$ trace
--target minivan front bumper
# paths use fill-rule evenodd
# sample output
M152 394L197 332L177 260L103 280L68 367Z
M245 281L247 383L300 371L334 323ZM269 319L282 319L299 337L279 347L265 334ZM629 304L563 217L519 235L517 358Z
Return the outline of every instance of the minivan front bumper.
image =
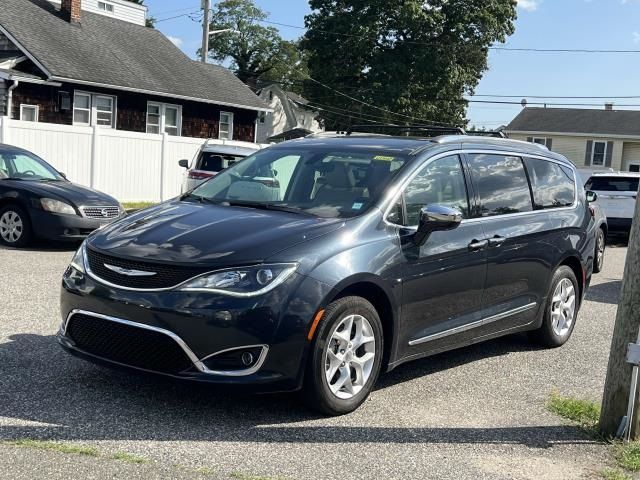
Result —
M291 391L301 388L308 343L306 336L313 316L330 290L328 286L302 275L295 274L273 290L259 297L239 298L217 294L174 291L150 292L123 290L106 285L70 266L63 277L61 296L62 323L57 340L69 352L90 361L115 367L131 368L187 380L250 388L257 391ZM248 367L218 368L215 363L220 354L231 352L252 352L254 361Z

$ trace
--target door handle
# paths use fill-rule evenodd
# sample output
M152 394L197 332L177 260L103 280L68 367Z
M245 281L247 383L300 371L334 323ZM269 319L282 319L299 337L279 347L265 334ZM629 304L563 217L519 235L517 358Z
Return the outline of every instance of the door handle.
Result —
M492 247L496 247L502 245L506 239L507 238L497 235L495 235L495 236L489 239L488 238L489 246Z
M468 246L469 250L474 251L482 250L488 246L489 242L488 240L483 240L479 241L477 240L473 240Z

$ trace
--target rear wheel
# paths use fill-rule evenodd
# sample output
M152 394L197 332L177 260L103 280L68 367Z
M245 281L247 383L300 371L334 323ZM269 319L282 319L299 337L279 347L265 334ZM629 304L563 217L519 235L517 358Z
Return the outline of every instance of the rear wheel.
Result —
M17 205L8 205L0 209L0 243L13 247L24 247L31 241L32 235L30 220L25 211Z
M326 309L317 331L310 355L303 391L305 402L312 408L328 415L339 415L351 412L359 407L369 395L378 377L381 365L383 348L383 335L381 322L377 312L371 303L360 297L344 297L330 304Z
M572 269L563 265L558 268L553 276L548 297L543 314L543 319L541 327L530 334L534 341L548 347L558 347L564 344L570 337L575 326L579 305L579 290L576 277Z
M605 250L606 246L606 236L604 231L601 227L596 234L596 243L594 255L594 265L593 269L594 273L598 273L602 271L604 263Z

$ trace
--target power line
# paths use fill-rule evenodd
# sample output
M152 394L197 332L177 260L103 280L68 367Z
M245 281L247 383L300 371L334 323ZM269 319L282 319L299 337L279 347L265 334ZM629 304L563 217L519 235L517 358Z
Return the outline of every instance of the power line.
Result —
M561 49L541 48L521 48L511 47L489 46L488 50L523 52L550 53L590 53L605 54L609 53L614 54L635 54L640 53L640 50L634 50L614 49L610 50L604 49L573 49L565 48ZM360 35L329 31L320 29L313 29L314 31L336 36L356 38L372 40L377 40L377 38ZM309 31L306 27L294 25L274 21L255 19L260 22L280 26ZM433 43L413 41L404 39L402 43L425 46L440 46Z

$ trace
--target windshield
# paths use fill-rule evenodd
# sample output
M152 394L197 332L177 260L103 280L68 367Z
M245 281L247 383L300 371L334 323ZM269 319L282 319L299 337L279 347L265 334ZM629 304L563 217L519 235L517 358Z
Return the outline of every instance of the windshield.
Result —
M218 172L245 158L245 155L236 155L224 154L213 152L202 152L202 153L196 164L196 169L199 170L211 172Z
M341 151L317 149L297 150L286 148L272 148L258 152L219 174L190 193L192 198L225 204L268 207L302 211L317 216L330 218L355 216L363 212L374 203L392 179L406 163L406 157L377 151Z
M597 191L632 192L637 192L639 187L639 182L640 178L636 177L606 176L594 176L589 179L585 186L587 190Z
M24 152L12 150L0 150L0 180L7 179L32 180L38 181L57 180L63 180L63 178L58 172L45 162L34 155Z

